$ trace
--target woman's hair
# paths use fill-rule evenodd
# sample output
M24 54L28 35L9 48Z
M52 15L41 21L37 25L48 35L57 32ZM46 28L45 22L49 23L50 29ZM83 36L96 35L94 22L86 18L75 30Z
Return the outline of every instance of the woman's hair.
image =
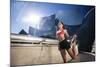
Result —
M65 29L64 23L61 21L59 22L58 22L57 26L58 28L58 24L61 23L63 25L63 29Z

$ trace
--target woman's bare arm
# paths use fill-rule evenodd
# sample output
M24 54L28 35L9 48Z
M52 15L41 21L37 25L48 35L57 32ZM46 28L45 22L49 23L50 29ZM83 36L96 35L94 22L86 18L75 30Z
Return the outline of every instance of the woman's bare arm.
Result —
M66 30L64 30L67 37L69 37L68 31Z

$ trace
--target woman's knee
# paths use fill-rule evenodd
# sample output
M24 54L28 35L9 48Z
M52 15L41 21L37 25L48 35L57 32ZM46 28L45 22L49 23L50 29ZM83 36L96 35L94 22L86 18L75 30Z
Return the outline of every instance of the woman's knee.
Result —
M73 53L72 48L68 49L68 52L72 59L75 59L77 57L74 55L74 51Z

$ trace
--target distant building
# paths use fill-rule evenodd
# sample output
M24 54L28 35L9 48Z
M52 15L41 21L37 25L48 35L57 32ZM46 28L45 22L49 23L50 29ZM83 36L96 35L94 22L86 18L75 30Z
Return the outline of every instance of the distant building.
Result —
M22 29L19 33L19 34L28 35L28 33L24 31L26 30Z
M36 36L44 37L55 38L56 31L55 22L55 14L45 17L43 17L39 25L39 29L34 28L30 26L29 29L29 35Z
M35 33L36 29L30 26L29 29L29 35L35 36Z

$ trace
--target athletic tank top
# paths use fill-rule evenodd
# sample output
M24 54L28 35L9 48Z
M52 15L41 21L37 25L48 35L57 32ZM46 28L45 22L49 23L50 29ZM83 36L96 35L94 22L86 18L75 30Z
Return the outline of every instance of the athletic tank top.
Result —
M58 33L56 34L59 35L64 34L64 30L62 30Z

